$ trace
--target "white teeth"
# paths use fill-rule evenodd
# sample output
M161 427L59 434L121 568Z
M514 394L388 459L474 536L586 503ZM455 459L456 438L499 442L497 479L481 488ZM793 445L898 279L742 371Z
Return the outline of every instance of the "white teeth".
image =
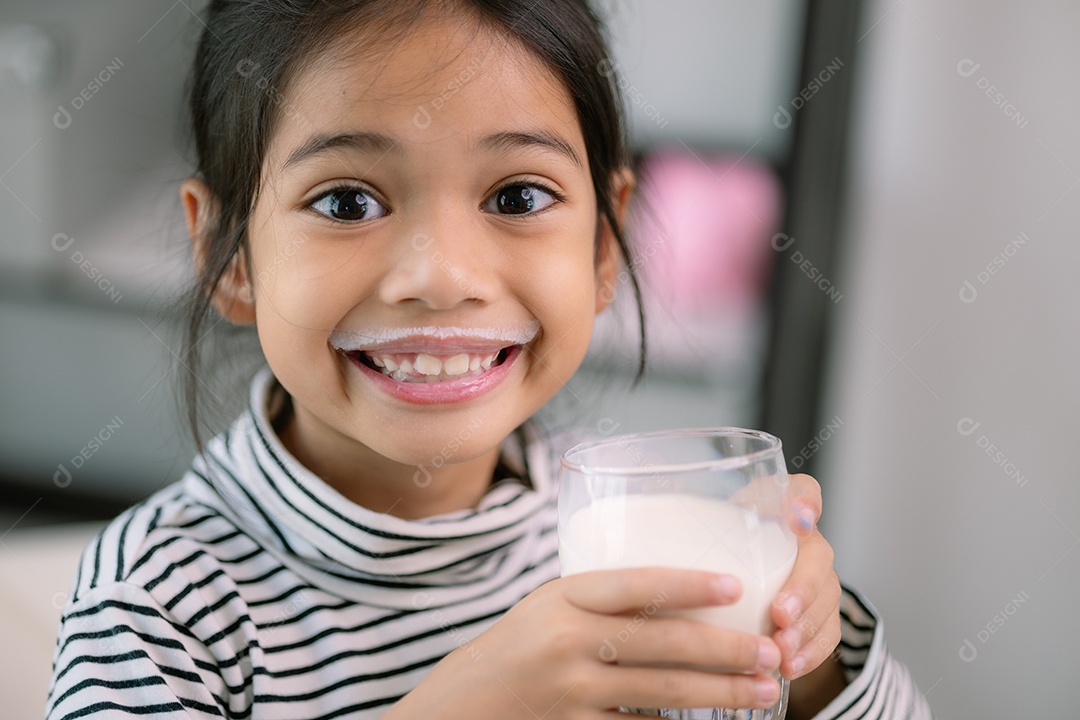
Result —
M464 376L476 376L491 369L500 353L495 353L485 356L459 353L443 359L429 353L419 353L413 357L404 360L401 354L396 355L397 360L389 356L378 356L368 353L372 365L386 375L397 381L428 382L440 382Z
M443 370L443 366L442 361L431 355L425 353L421 353L417 355L414 368L417 372L424 375L433 376L441 374Z
M467 354L463 353L451 357L442 363L442 371L448 375L461 375L468 371L470 367L470 359Z

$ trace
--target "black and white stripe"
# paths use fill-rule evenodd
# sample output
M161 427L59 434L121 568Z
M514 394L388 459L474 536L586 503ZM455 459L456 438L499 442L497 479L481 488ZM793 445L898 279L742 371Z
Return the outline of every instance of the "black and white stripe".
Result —
M418 684L434 664L451 651L468 644L533 589L558 575L555 497L548 445L532 436L523 448L511 438L504 452L511 465L529 469L530 488L512 478L494 485L478 508L416 522L375 513L350 502L304 468L282 447L262 409L274 378L265 370L253 383L252 410L211 444L186 477L115 519L84 551L57 641L46 715L52 720L143 715L210 718L374 718ZM819 718L929 718L905 669L886 654L878 616L860 596L844 593L844 641L839 653L852 683Z
M841 642L837 649L837 659L844 668L849 684L817 717L841 720L929 720L932 716L928 704L903 665L889 655L885 646L883 622L869 602L857 592L849 588L844 588L840 611L842 631Z

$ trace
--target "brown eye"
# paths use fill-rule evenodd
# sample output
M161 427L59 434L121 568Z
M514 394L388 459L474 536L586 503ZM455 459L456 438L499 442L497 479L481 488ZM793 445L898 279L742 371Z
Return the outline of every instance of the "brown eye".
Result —
M517 184L506 186L496 191L484 205L484 211L507 215L524 215L537 212L553 204L556 200L552 193L536 185L528 184Z
M376 219L388 214L386 210L370 193L353 187L333 189L322 195L309 205L312 210L331 219L343 222L357 222Z

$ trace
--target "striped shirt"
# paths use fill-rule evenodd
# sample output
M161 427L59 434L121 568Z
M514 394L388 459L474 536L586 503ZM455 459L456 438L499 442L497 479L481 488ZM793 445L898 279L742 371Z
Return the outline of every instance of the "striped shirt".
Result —
M50 720L137 715L164 717L288 719L375 718L418 684L439 660L460 646L469 652L471 641L532 590L559 575L552 446L527 430L523 441L512 435L503 448L504 463L519 475L495 482L476 508L415 521L373 512L351 502L305 468L284 449L264 410L276 380L264 369L253 382L251 407L229 430L211 441L185 477L117 517L85 549L61 623L46 711ZM877 612L854 592L845 591L842 604L843 638L838 652L851 683L819 718L929 718L929 713L904 667L887 655Z

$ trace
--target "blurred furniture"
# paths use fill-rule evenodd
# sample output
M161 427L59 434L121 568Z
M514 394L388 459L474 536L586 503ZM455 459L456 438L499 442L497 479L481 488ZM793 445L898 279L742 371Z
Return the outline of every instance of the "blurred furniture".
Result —
M101 528L103 523L75 523L13 531L0 538L0 629L6 651L0 654L0 696L3 700L4 718L43 718L57 630L62 612L73 584L77 563L84 548Z

